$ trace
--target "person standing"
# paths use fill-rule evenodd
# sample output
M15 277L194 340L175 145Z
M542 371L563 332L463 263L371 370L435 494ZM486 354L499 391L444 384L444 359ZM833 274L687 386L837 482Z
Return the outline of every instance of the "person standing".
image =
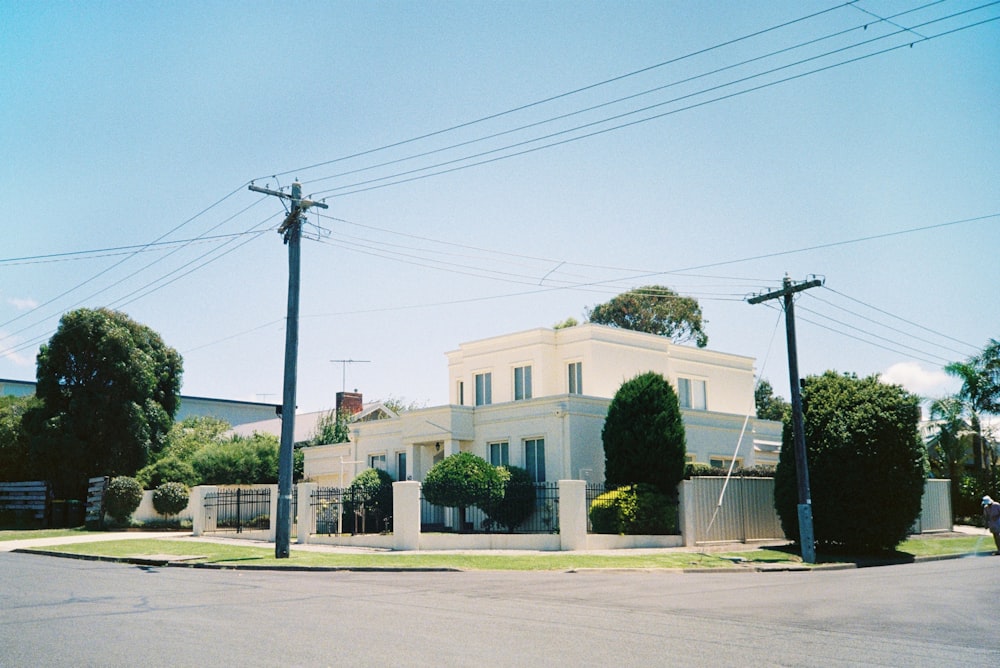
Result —
M983 497L982 502L984 519L987 527L992 534L997 548L996 554L1000 555L1000 504L987 495Z

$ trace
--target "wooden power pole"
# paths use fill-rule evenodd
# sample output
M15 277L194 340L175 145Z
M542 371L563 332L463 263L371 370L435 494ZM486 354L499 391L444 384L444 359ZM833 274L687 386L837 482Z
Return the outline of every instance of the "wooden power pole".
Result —
M807 563L815 563L815 535L814 535L803 416L797 357L797 350L794 320L794 294L815 287L822 286L822 281L818 279L793 284L790 278L785 275L782 289L747 299L751 305L782 297L785 314L787 350L792 410L792 424L798 493L798 520L802 559Z
M281 415L282 423L279 456L278 495L275 547L275 559L289 558L290 550L292 485L294 438L294 425L296 405L297 361L300 278L300 256L302 213L311 207L328 208L326 204L302 199L300 182L292 183L291 194L250 185L249 190L281 198L290 202L290 211L278 230L288 248L289 267L283 397Z

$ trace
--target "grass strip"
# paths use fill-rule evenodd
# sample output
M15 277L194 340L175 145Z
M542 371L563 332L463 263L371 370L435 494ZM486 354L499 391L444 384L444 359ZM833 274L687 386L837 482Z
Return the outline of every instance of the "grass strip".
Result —
M0 541L6 541L23 540L43 538L65 537L104 533L100 531L89 531L83 527L78 528L60 529L11 530L0 530Z

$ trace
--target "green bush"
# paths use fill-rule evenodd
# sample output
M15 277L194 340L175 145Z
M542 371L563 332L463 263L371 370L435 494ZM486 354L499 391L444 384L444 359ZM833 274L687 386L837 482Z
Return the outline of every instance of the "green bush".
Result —
M678 517L677 504L654 486L646 483L640 483L607 492L597 497L591 504L589 511L592 528L595 533L626 535L662 535L678 533Z
M120 476L111 479L104 493L104 504L107 514L120 523L126 523L131 515L139 506L143 497L143 489L136 479L124 476Z
M381 469L369 468L359 474L351 483L345 496L345 513L352 514L363 507L367 518L370 518L379 531L391 528L388 523L383 527L382 522L385 518L391 522L393 503L392 479L389 474Z
M829 371L822 375L806 378L803 390L803 411L815 539L818 545L835 550L875 553L894 549L905 538L919 514L926 473L926 451L917 431L920 414L919 399L898 386L881 383L876 375L859 380L856 376ZM790 427L786 424L779 464L775 474L775 505L786 536L792 540L799 541L797 480L794 449Z
M500 501L503 496L503 485L497 469L480 457L467 452L461 452L445 458L430 469L425 477L423 488L424 497L430 504L459 509L459 530L465 529L465 509L475 504L490 507Z
M700 463L690 463L686 465L685 474L685 479L689 479L693 477L725 477L729 475L729 468L714 467L708 464ZM754 477L773 478L775 474L775 467L766 465L757 465L752 467L744 467L738 466L734 468L732 473L733 477Z
M273 484L278 482L278 455L279 445L276 437L269 435L256 433L250 437L235 436L228 440L205 445L193 455L191 463L202 484L232 485L241 484Z
M529 472L524 468L513 466L502 466L497 468L498 475L502 483L503 497L494 503L483 504L482 510L493 523L506 528L509 532L513 531L531 516L535 508L536 498L536 489Z
M959 481L953 480L951 484L957 487L957 500L953 513L956 518L961 518L965 521L971 521L978 524L982 524L982 509L981 500L983 496L989 495L995 499L1000 499L1000 466L990 471L981 471L977 473L965 473Z
M135 477L145 489L155 489L167 482L176 482L188 487L200 484L200 479L191 463L173 455L169 455L154 463L146 466L137 473Z
M153 504L156 511L162 515L169 516L176 515L182 511L187 507L189 500L189 491L186 486L178 482L165 482L155 489L153 495Z

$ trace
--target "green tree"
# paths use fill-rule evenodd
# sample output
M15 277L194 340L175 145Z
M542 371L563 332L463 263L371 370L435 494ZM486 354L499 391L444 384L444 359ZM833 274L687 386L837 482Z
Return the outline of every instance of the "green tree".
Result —
M974 466L977 471L995 465L996 452L989 449L983 434L981 415L1000 415L1000 341L992 338L982 352L963 362L955 362L944 367L946 372L962 381L962 386L956 396L964 405L973 435L973 448Z
M757 418L766 420L781 421L785 420L786 416L790 416L790 404L781 397L774 394L773 389L769 381L765 379L761 379L754 391L755 396L756 414Z
M423 484L424 497L430 504L448 507L453 507L459 509L459 529L465 530L465 511L469 506L480 504L488 507L500 501L503 495L502 482L496 468L480 457L467 452L461 452L445 458L436 464L428 471Z
M671 499L676 498L678 484L684 477L686 448L685 431L676 393L663 376L654 372L648 372L623 383L610 404L602 433L605 456L605 475L608 486L630 485L637 483L649 483Z
M141 485L133 478L125 476L119 476L111 479L104 492L104 505L107 513L117 522L121 524L127 523L131 514L140 506L143 496L143 490Z
M315 433L308 443L309 446L343 443L349 442L350 434L350 423L352 415L348 410L342 409L338 410L332 409L320 417L317 423Z
M5 396L0 397L0 481L27 481L37 477L28 442L22 426L22 418L30 409L39 407L40 401L33 395L23 397Z
M150 456L161 449L178 407L182 368L181 355L165 344L157 333L122 313L105 309L78 309L64 315L55 334L38 354L36 393L42 404L25 416L25 425L31 434L33 447L58 494L77 496L82 493L88 477L102 475L132 475L146 464Z
M831 548L876 552L892 549L904 539L919 514L927 467L925 449L917 430L920 415L919 398L894 385L882 384L876 375L861 379L854 375L830 372L807 378L802 391L804 425L815 537L818 544ZM781 453L775 476L775 505L787 538L798 541L798 500L795 455L790 426L786 422Z
M579 323L577 319L571 316L567 318L563 321L555 324L552 328L557 330L560 329L569 328L577 326Z
M483 510L492 522L512 532L529 518L535 509L537 495L535 485L529 472L524 468L513 466L497 466L497 473L503 488L502 498L491 504L486 505Z
M695 299L681 296L666 286L652 285L638 288L619 295L605 303L597 305L587 312L590 322L668 337L676 343L695 342L698 347L705 347L709 339L703 329L704 323L700 306Z
M278 457L279 445L278 438L269 434L254 433L250 438L236 435L227 440L212 443L198 450L193 456L191 462L201 484L275 484L278 478Z
M232 428L229 422L212 416L193 416L173 424L166 438L165 445L161 452L156 454L156 458L175 456L182 460L188 460L200 449L206 445L220 440L224 434Z
M393 508L393 497L392 480L389 474L381 469L369 468L357 475L351 483L345 497L345 513L364 512L367 518L371 519L373 526L379 531L383 530L382 519L391 519Z

